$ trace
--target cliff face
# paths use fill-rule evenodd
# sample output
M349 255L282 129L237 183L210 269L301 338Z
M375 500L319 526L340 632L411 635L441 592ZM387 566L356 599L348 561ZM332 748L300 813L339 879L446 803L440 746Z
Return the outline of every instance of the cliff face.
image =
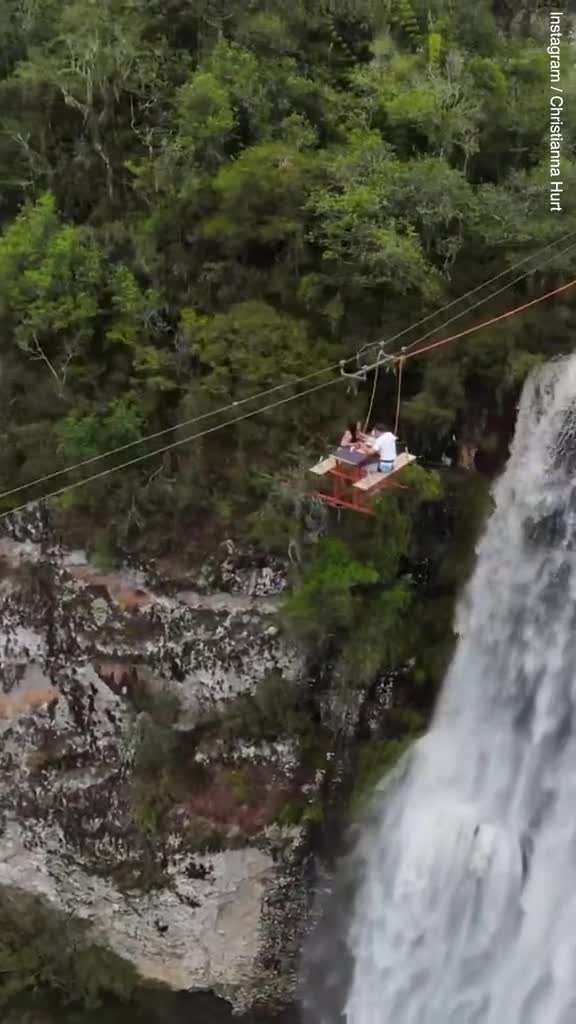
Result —
M154 568L112 573L99 571L82 555L52 543L41 525L27 522L0 538L0 884L40 895L56 907L91 922L95 938L135 965L142 976L177 989L212 988L240 1006L250 1002L255 985L261 994L279 983L268 964L290 954L290 940L298 929L306 894L294 890L290 901L282 898L302 841L299 829L277 825L277 810L294 785L299 759L295 743L236 742L231 745L202 731L202 723L217 721L239 694L252 693L271 672L289 688L302 670L298 656L279 636L274 612L284 581L282 569L237 564L231 547L200 571L175 581ZM162 743L181 748L187 775L165 800L162 749ZM142 774L138 768L147 757L158 767ZM156 719L170 709L169 725Z

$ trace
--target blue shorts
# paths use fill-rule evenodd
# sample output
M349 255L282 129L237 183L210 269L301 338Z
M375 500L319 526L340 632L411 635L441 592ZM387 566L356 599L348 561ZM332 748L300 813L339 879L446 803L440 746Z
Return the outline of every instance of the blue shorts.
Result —
M378 463L374 463L364 466L365 469L368 474L373 473L379 472L384 474L389 473L394 469L395 463L394 461L381 461Z

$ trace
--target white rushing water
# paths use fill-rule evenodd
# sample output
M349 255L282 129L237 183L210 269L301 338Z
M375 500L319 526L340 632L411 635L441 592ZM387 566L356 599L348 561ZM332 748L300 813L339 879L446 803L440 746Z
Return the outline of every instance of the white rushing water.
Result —
M479 548L477 568L459 612L459 642L429 734L415 745L402 778L384 794L377 814L360 841L363 872L348 939L354 965L345 1016L347 1024L576 1024L576 357L554 363L528 381L523 394L511 459L495 490L496 507Z

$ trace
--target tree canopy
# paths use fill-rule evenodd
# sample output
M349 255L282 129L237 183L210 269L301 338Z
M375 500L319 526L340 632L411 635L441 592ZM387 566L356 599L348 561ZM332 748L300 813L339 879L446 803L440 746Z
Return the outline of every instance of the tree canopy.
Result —
M460 0L302 0L290 5L264 0L150 3L144 0L6 0L0 25L0 225L0 478L5 489L217 407L330 365L368 343L397 333L576 227L576 75L568 57L564 62L563 213L555 217L548 208L549 114L544 98L548 73L542 23L529 4ZM337 387L215 435L195 452L183 446L171 457L81 491L68 501L101 518L124 502L144 516L217 514L224 493L249 509L260 493L251 470L278 468L278 450L290 460L321 446L347 416L349 400ZM405 432L423 453L439 450L473 404L494 411L537 359L568 347L574 308L568 296L427 360L414 361L406 374ZM575 251L564 244L529 265L530 273L489 303L490 312L555 284L576 268ZM393 399L387 380L377 396L382 411ZM194 484L173 486L195 467Z

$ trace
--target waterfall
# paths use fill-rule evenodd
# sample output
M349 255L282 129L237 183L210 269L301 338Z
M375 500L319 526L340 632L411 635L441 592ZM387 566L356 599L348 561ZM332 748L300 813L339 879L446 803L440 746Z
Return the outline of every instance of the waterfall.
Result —
M459 641L429 733L412 749L397 779L379 795L355 853L360 877L347 930L351 964L344 1018L348 1024L573 1024L576 1020L576 375L576 357L556 362L529 378L522 397L513 447L507 470L495 487L495 509L479 547L476 571L457 614Z

